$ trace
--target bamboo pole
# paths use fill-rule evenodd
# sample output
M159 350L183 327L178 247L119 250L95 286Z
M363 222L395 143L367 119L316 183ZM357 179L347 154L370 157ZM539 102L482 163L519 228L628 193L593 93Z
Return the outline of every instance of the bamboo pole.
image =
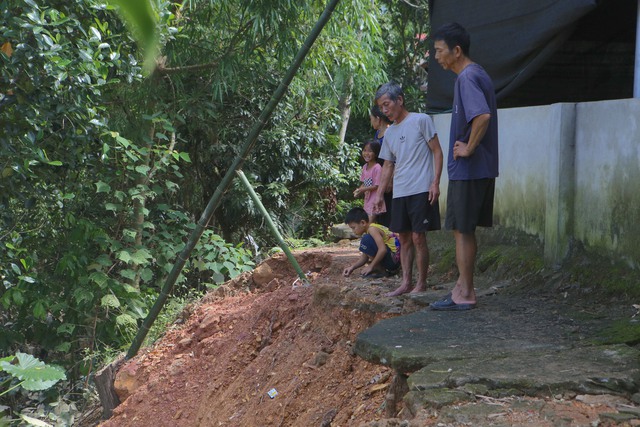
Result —
M314 27L303 43L296 55L285 76L249 133L248 137L234 161L214 192L190 236L185 246L179 254L171 270L159 295L140 328L127 353L126 359L130 359L136 355L149 331L167 300L186 262L204 231L207 224L218 206L223 195L226 191L232 180L236 170L239 170L254 146L260 133L280 101L284 96L290 84L311 47L330 18L339 0L330 0Z
M236 173L246 188L250 196L259 209L266 221L268 226L272 233L276 238L280 247L286 255L301 280L306 284L307 279L304 273L276 226L271 217L262 203L259 197L246 177L242 170L237 170Z

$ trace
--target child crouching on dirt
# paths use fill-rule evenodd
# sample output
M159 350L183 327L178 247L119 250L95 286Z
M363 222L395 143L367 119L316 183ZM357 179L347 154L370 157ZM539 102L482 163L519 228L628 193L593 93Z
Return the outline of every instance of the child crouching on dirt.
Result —
M362 236L359 248L361 255L359 260L351 266L344 269L343 275L348 276L355 270L370 262L361 272L362 277L373 278L378 278L395 274L398 270L400 266L400 244L394 233L390 231L387 227L369 221L369 216L363 208L356 207L350 210L346 215L345 222L357 236Z

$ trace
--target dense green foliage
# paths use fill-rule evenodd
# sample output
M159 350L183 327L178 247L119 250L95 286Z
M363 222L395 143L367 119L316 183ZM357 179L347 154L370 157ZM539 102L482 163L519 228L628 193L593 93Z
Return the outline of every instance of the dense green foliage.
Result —
M390 78L402 83L406 96L407 106L410 111L425 111L424 94L419 87L426 82L426 73L419 65L428 58L428 36L430 29L427 2L398 2L390 0L386 0L387 12L382 21L383 29L389 47L387 61L388 71Z
M292 2L288 0L234 0L175 3L152 1L155 35L145 26L146 39L158 40L155 70L142 69L145 53L112 5L96 0L0 0L4 22L0 42L0 210L0 355L28 349L68 367L72 379L92 372L95 353L125 349L156 296L163 280L190 231L262 108L266 105L298 47L324 7L323 2ZM243 169L281 230L290 238L323 237L330 223L341 221L342 209L354 201L341 196L350 193L359 173L359 142L369 137L368 112L374 89L391 76L413 86L413 66L404 59L415 54L414 34L419 28L426 12L403 3L343 0L260 137L259 143ZM262 218L239 182L228 191L184 270L176 292L183 295L213 287L253 266L253 248L241 244L249 234L266 250L275 243L262 226ZM346 142L339 137L344 99L350 99L353 124Z

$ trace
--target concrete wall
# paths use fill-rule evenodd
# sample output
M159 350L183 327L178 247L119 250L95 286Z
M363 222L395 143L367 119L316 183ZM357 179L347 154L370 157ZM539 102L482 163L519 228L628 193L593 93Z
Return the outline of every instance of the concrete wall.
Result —
M576 164L575 219L574 236L588 246L616 253L637 268L640 267L640 99L620 100L578 104L576 123Z
M576 240L601 253L623 259L636 268L640 266L640 99L628 99L576 104L564 104L499 110L500 164L500 177L496 180L494 223L518 229L539 237L545 243L545 257L549 263L559 263L568 255L572 242ZM441 186L442 195L441 206L444 215L447 185L446 162L448 149L450 114L433 116L445 155L445 163Z

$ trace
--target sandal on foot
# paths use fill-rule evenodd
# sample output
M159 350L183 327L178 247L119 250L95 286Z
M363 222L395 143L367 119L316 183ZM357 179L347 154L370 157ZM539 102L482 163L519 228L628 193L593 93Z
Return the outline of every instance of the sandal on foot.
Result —
M442 311L461 311L470 310L476 308L476 303L465 303L457 304L452 300L451 293L439 301L430 304L430 308L433 310Z

